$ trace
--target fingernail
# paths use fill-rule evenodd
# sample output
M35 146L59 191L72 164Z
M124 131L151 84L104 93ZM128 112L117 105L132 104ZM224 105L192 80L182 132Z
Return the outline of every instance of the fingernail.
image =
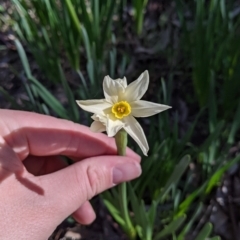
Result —
M116 184L127 181L131 180L135 178L139 177L142 171L141 170L141 165L136 162L132 162L134 163L128 163L120 165L115 166L113 169L113 183Z

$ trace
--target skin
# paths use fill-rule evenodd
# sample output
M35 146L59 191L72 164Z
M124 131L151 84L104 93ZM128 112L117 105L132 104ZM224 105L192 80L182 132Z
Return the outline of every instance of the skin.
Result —
M1 218L0 225L0 239L6 239L43 240L48 238L59 224L71 214L80 224L90 224L95 218L95 213L89 201L94 196L112 187L121 182L128 181L137 177L141 174L140 157L128 148L126 157L117 156L114 139L110 138L103 134L90 132L89 128L72 122L34 113L8 110L0 110L0 214ZM67 156L73 160L74 164L68 166L61 156Z

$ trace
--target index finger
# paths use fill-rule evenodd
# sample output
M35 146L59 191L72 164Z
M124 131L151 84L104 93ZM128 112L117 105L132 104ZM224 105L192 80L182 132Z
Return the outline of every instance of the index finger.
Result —
M18 155L21 160L25 159L29 155L41 156L58 155L63 155L76 158L85 158L102 155L116 155L117 153L114 139L100 133L93 133L88 127L65 120L39 114L29 112L8 110L1 110L0 133L5 140ZM140 157L130 149L127 149L127 155L139 161L140 161Z

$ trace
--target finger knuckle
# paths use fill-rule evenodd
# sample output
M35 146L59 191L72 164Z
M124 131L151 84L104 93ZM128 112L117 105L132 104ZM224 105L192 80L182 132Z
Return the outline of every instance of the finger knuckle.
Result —
M87 175L87 183L90 189L88 198L90 199L91 198L94 196L99 193L103 176L102 176L103 174L97 169L91 166L90 165L87 169L86 173Z

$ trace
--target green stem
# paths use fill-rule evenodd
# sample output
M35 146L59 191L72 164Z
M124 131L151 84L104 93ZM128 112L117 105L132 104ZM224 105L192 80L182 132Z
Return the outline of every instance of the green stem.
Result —
M131 221L128 209L127 192L127 188L126 183L122 183L118 186L119 194L119 202L121 214L124 220L125 224L125 226L123 226L123 229L129 238L131 240L137 239L136 238L136 231ZM127 140L127 134L125 130L120 130L115 136L115 141L117 146L118 154L119 155L121 156L125 156L126 154Z

